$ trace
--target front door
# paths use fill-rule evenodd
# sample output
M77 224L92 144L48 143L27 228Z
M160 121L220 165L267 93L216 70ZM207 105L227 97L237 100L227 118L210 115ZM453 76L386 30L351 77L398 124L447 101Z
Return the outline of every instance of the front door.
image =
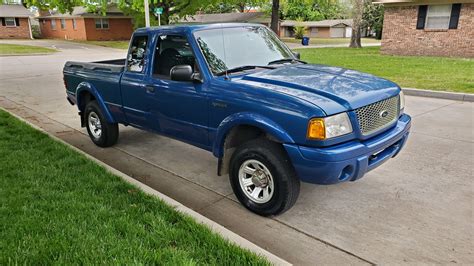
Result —
M149 94L149 88L145 85L144 81L146 65L146 59L149 48L149 40L148 35L135 35L132 41L128 56L127 57L127 65L121 80L121 84L122 102L127 121L130 124L139 127L146 127L149 117L150 111L147 104L147 98Z
M208 137L208 99L205 93L202 92L202 87L201 83L192 82L174 81L170 79L170 72L171 68L177 65L190 65L195 72L199 71L192 50L186 37L182 35L169 35L161 35L157 38L151 76L146 85L153 87L154 95L151 99L150 106L152 115L155 119L155 125L159 131L165 134L203 148L209 148Z

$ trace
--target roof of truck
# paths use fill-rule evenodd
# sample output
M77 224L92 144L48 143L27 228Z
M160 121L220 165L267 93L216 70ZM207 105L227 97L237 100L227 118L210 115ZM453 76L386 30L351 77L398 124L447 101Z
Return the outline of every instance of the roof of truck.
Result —
M211 24L176 24L156 27L140 28L136 30L137 33L154 32L160 30L167 30L180 29L184 31L192 31L209 29L230 28L234 27L257 26L264 26L264 25L256 23L213 23Z

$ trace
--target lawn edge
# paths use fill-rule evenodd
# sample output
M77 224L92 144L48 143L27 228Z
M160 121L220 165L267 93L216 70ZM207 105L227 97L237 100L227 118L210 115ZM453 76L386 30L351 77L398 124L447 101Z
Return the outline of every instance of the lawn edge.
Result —
M265 258L273 265L292 265L291 263L268 251L246 239L204 216L187 207L175 200L144 184L122 172L110 166L94 157L75 147L39 127L38 126L15 114L10 112L1 106L0 109L4 111L35 129L49 136L50 138L63 144L103 167L112 174L116 175L126 182L136 187L141 190L146 194L156 197L179 212L192 218L198 223L202 224L208 227L212 232L216 233L225 239L241 248L246 249Z
M423 97L435 98L452 100L470 102L474 102L474 94L466 93L451 92L441 91L437 91L421 89L411 88L402 88L402 89L405 94L405 95Z

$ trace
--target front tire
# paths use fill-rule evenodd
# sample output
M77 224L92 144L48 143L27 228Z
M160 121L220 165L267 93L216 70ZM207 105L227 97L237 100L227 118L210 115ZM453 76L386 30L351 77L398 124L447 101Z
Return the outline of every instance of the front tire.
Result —
M102 147L109 147L116 144L118 138L119 132L117 123L108 123L103 114L96 101L91 101L85 106L84 116L88 133L91 139L97 146Z
M260 215L265 216L280 214L291 208L295 203L298 197L300 188L300 182L286 153L280 144L264 139L256 139L245 143L236 150L231 159L229 177L234 193L239 201L248 209L253 212Z

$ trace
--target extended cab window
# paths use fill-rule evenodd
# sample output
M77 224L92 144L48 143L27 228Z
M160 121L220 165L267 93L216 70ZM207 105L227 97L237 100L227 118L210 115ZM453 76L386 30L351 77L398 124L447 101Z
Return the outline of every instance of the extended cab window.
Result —
M193 68L193 72L196 68L195 63L195 58L189 43L185 36L175 35L161 35L158 40L155 52L154 64L153 69L153 74L158 75L163 78L170 78L170 71L174 66L181 65L189 65Z
M147 52L148 36L138 36L133 39L127 60L127 67L128 71L135 72L142 72L144 68L145 61L145 57Z

